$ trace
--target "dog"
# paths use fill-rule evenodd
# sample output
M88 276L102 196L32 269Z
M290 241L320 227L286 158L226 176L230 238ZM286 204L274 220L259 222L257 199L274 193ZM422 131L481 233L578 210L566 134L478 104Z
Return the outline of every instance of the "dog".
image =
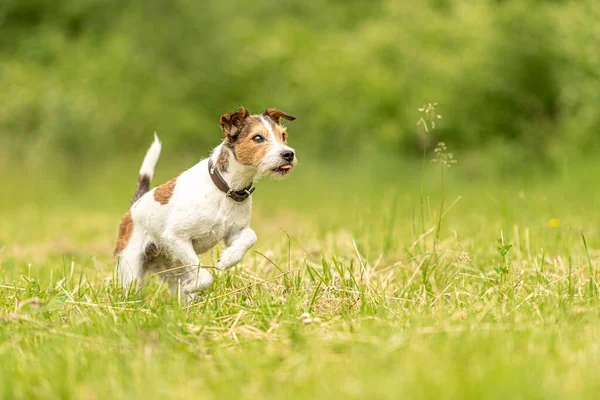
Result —
M257 237L249 225L251 216L253 184L258 177L266 175L284 179L297 164L296 152L287 143L287 128L281 124L281 119L292 121L296 118L278 109L267 109L263 113L252 115L243 106L234 112L221 115L220 124L224 137L221 144L214 149L210 155L176 177L150 190L151 180L161 152L161 143L155 133L154 141L146 153L139 174L138 182L130 208L121 220L115 252L117 276L122 286L128 289L133 287L151 273L160 275L175 293L189 301L193 299L195 293L208 289L212 286L214 278L207 268L202 268L198 255L209 250L222 241L227 246L222 252L216 266L220 270L229 269L241 261L247 251L255 244Z

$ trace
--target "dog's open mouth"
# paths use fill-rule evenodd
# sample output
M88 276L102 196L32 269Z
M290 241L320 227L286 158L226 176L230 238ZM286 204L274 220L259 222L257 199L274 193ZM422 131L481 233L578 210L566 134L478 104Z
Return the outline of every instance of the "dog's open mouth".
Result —
M284 175L288 173L292 169L292 165L290 164L286 164L273 169L273 172L278 173Z

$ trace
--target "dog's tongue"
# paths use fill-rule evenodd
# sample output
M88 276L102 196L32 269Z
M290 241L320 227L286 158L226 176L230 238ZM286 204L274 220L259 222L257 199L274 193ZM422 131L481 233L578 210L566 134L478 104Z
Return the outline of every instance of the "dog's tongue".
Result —
M281 166L280 169L287 170L287 169L291 169L293 167L289 164L288 164Z

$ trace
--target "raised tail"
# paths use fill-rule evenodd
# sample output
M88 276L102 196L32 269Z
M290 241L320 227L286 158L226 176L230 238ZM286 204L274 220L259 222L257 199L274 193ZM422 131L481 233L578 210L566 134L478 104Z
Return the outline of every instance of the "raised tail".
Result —
M151 182L154 172L155 167L158 161L161 151L162 146L158 137L155 132L153 142L146 154L139 172L138 184L132 200L131 199L131 204L135 203L140 198L149 191Z

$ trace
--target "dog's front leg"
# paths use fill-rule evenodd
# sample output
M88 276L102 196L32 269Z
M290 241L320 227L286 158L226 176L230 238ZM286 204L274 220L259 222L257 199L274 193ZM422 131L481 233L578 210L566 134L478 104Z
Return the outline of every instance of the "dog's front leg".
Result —
M255 244L257 237L254 231L248 227L246 227L225 238L225 243L228 247L223 251L216 267L221 270L227 269L232 267L236 264L241 261L246 252Z

